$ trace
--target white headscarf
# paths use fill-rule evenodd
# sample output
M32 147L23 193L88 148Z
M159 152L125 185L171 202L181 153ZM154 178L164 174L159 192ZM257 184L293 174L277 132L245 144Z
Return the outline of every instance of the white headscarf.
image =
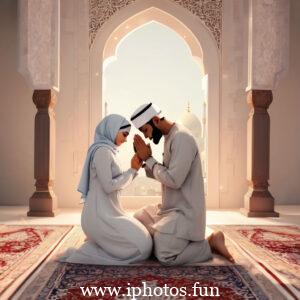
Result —
M93 159L94 155L96 151L99 147L103 147L107 148L113 152L114 154L118 151L115 142L116 137L119 131L123 131L130 132L131 126L129 122L125 118L120 115L112 114L105 117L97 126L95 130L94 142L89 148L87 154L80 181L77 190L82 194L81 198L85 199L87 195L89 189L90 169L90 165Z

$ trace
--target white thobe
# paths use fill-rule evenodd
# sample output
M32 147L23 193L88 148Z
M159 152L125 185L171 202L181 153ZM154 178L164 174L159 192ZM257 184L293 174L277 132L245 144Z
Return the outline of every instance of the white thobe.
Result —
M208 243L205 239L206 212L203 180L200 155L196 141L190 132L184 127L178 124L174 124L169 133L165 136L163 160L163 164L158 163L155 159L151 157L147 160L145 169L147 176L158 180L162 185L162 203L157 206L148 206L137 212L135 216L144 223L150 232L154 232L154 244L155 254L162 263L169 264L182 264L205 261L211 258L211 250Z
M65 262L89 264L112 265L122 265L136 262L147 259L152 250L152 239L146 228L135 218L126 214L119 203L120 191L130 184L138 172L131 168L125 172L122 172L115 155L107 148L101 147L95 153L90 169L90 180L89 189L82 213L81 218L81 222L82 228L88 239L78 250L71 249L58 259Z

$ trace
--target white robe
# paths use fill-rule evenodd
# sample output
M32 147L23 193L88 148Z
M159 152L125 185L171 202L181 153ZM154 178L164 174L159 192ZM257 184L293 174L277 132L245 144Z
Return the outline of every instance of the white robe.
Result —
M163 160L163 164L159 164L153 157L149 158L146 162L146 175L160 181L162 185L162 203L157 206L148 206L135 213L135 217L139 219L148 229L154 235L154 248L156 257L163 263L172 265L199 262L207 260L212 257L210 246L205 238L206 214L204 188L201 165L200 155L196 141L190 132L184 127L175 123L169 133L165 138Z
M107 148L101 147L96 152L90 168L90 180L89 191L83 209L81 217L81 222L82 228L88 239L77 251L73 248L68 250L59 260L65 262L89 264L112 265L122 265L136 262L147 259L151 253L152 249L152 240L150 235L146 228L136 219L126 214L119 202L120 191L130 184L138 172L131 168L125 172L121 171L120 167L115 155Z

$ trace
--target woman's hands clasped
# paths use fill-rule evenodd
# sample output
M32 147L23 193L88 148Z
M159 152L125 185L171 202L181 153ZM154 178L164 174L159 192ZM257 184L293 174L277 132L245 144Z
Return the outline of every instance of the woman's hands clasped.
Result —
M142 162L137 155L138 154L134 154L134 155L131 160L131 168L136 169L137 171L141 168L142 164Z

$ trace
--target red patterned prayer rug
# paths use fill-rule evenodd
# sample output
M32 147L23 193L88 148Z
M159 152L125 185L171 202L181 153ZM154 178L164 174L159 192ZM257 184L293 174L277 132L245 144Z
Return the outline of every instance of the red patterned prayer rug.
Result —
M70 230L71 230L72 226L41 226L33 225L35 226L13 225L0 225L0 299L7 288L12 285L18 280L21 284L20 280L22 276L27 273L30 274L47 256Z
M285 291L279 286L274 285L270 278L258 269L256 263L246 257L242 251L231 243L227 244L237 263L233 265L217 258L208 262L191 266L167 267L161 265L156 261L127 266L104 266L62 263L55 260L56 255L64 251L71 246L79 246L78 240L84 241L79 229L59 248L59 252L52 256L42 270L38 273L14 295L14 299L28 300L33 299L73 299L134 299L133 294L135 294L135 299L214 299L218 292L221 300L246 299L273 299L280 300L287 299Z
M213 228L221 230L231 239L235 242L264 268L271 272L278 281L289 286L300 298L300 228L296 226L259 225L254 226L242 225L224 225L220 226L212 226Z

